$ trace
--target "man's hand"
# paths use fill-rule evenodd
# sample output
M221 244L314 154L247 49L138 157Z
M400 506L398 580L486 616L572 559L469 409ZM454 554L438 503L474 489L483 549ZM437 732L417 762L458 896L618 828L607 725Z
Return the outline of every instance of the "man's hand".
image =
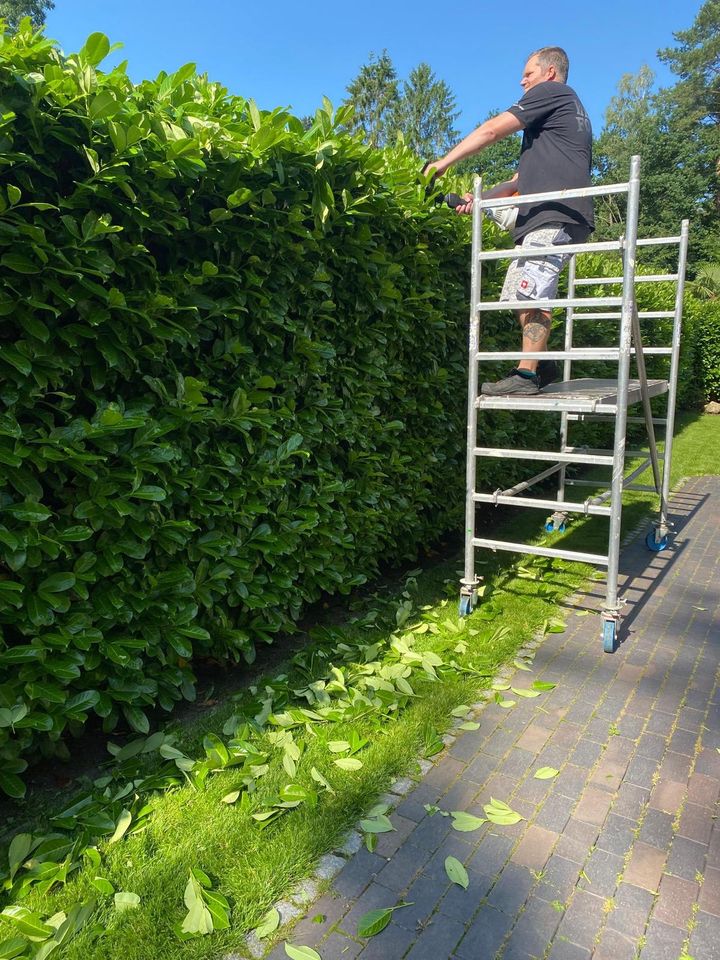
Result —
M424 175L431 175L435 178L441 177L447 168L447 166L443 160L428 161L421 170Z
M458 205L455 209L456 214L465 215L471 214L473 209L473 203L474 199L472 193L467 193L462 196L467 202L461 205Z

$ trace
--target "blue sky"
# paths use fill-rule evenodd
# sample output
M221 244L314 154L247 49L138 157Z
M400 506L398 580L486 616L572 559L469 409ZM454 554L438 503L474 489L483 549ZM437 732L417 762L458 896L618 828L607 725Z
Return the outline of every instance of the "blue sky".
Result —
M272 0L266 3L222 0L58 0L48 19L47 31L68 53L78 49L88 34L99 30L125 46L108 64L127 58L132 79L137 81L192 61L236 95L254 98L263 109L290 105L298 116L313 112L325 94L338 106L345 94L345 88L371 53L387 49L401 78L420 61L426 61L454 92L461 114L457 126L464 135L492 110L505 108L518 98L521 68L527 53L542 45L557 44L567 48L571 62L570 82L585 103L597 133L601 128L605 109L621 76L648 64L656 71L660 85L672 82L672 74L656 60L657 49L673 44L672 33L691 26L702 0L595 0L591 5L580 0L450 3L447 8L427 0L368 0L347 5L340 0Z

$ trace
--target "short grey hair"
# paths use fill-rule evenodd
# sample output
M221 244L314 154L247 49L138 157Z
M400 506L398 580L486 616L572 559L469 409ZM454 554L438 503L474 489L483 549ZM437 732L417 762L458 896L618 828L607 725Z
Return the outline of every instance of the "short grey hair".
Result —
M536 56L539 60L541 67L546 70L550 65L554 66L559 79L563 82L567 81L569 70L569 59L566 52L562 48L555 46L547 46L534 51L531 55L529 59Z

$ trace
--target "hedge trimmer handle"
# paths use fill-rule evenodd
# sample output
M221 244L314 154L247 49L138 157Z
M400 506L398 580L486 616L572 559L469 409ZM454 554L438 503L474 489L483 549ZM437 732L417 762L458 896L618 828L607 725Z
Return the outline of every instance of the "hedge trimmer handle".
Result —
M449 193L443 198L447 206L453 209L471 202L471 201L455 193Z

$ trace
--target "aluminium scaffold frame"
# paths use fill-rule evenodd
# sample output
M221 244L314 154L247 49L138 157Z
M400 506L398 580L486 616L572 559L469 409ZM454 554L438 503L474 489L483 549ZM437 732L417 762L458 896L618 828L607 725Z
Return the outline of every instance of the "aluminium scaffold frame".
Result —
M482 250L482 226L484 209L518 205L517 197L482 200L482 179L475 179L472 230L471 295L469 346L464 577L460 580L460 613L465 616L473 610L480 581L475 572L475 549L484 548L579 561L607 567L606 598L601 612L603 648L610 653L617 648L622 602L618 595L618 584L623 490L651 491L659 495L659 515L645 541L649 549L658 551L666 548L671 528L668 507L689 225L684 219L678 236L638 239L640 156L631 159L630 179L625 183L548 192L523 196L523 204L616 194L627 194L625 233L619 240L564 244L561 250L570 255L567 298L532 301L483 301L481 294L482 263L487 261L524 259L528 254L518 249ZM545 529L564 531L568 514L609 517L607 556L541 545L517 543L475 536L476 504L485 503L551 510ZM520 350L496 352L479 351L480 317L484 312L531 307L544 310L565 309L565 349L525 352ZM559 452L478 446L477 438L478 412L497 409L528 412L555 412L561 415ZM478 393L478 366L483 361L518 360L522 358L563 360L563 381L545 386L537 396L485 396ZM485 493L476 491L476 464L479 457L489 457L552 462L548 468L509 489ZM613 450L569 446L569 424L574 421L602 421L615 420ZM618 347L574 347L574 327L578 320L619 320ZM678 245L678 273L636 275L637 247ZM600 486L594 480L566 477L568 465L611 467L611 483L608 489L581 502L567 499L566 486ZM667 282L677 282L673 311L637 311L635 284ZM591 253L620 252L623 276L578 278L576 256ZM616 361L618 366L617 380L572 379L572 363L585 360ZM673 319L672 345L643 347L640 321L658 318ZM556 500L517 495L555 474L560 475ZM670 357L668 380L647 380L644 357L654 355ZM647 433L647 450L626 450L627 423L644 423ZM578 287L622 284L622 296L579 296ZM668 394L666 417L653 416L651 398L664 394ZM658 452L654 426L665 426L664 452ZM625 476L625 458L643 457L642 464ZM650 467L653 473L653 487L633 482ZM533 248L533 257L556 254L559 247ZM642 403L643 417L628 417L628 405ZM637 379L630 379L631 358L637 365Z

